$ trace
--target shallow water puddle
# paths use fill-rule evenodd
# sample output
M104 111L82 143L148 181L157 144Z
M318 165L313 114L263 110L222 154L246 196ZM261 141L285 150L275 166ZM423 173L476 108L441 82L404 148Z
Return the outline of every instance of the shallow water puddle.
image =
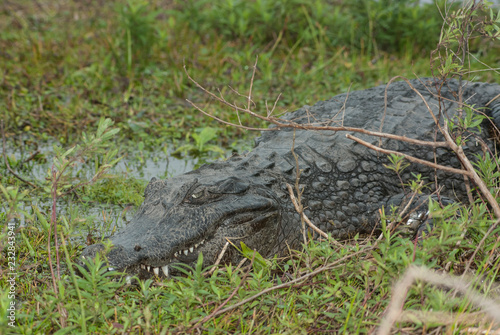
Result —
M135 206L120 205L92 202L86 205L74 197L71 201L59 200L56 205L57 218L65 216L68 222L74 222L70 239L83 245L87 238L97 238L109 235L115 230L123 226L132 218L136 210ZM171 152L140 152L136 150L130 150L124 154L122 159L115 166L108 170L108 174L122 176L126 178L134 178L148 182L154 177L163 179L172 177L193 170L199 162L198 158L181 159L170 156ZM37 146L39 152L46 159L27 162L22 170L18 170L19 166L13 166L13 170L25 179L32 181L44 182L52 165L53 150L52 143L42 143ZM32 197L28 202L20 203L20 208L25 211L31 216L35 217L32 206L39 207L49 222L52 202L50 198L36 199ZM6 148L6 152L12 162L24 161L34 153L26 148L11 148ZM94 163L90 162L74 169L80 173L91 179ZM22 215L14 220L16 225L22 227L31 223ZM7 208L0 206L0 213L6 213ZM1 173L9 174L2 164Z

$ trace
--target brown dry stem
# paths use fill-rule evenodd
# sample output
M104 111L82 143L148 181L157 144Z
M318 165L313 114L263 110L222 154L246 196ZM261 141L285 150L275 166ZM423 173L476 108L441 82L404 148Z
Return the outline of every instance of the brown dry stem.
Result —
M385 154L395 154L404 157L413 162L449 172L460 174L465 176L472 180L477 186L483 196L491 207L496 218L500 218L500 207L486 185L475 170L472 164L465 154L462 147L457 145L448 130L446 125L442 126L436 116L423 96L410 82L407 78L400 76L393 77L389 82L388 85L396 79L403 79L408 85L422 100L440 133L444 136L445 140L440 142L432 141L424 141L387 133L370 131L356 127L330 126L334 119L323 122L311 122L303 124L295 122L294 120L286 120L277 118L272 115L275 109L277 101L275 101L272 111L267 110L267 117L254 112L250 108L253 101L251 96L257 65L256 59L253 69L248 96L244 96L247 98L247 106L243 108L227 101L223 96L219 96L209 91L191 77L188 72L184 64L184 69L189 80L208 95L223 104L238 112L245 113L256 118L277 126L272 128L261 128L249 127L242 124L237 124L223 120L205 111L190 100L187 100L192 106L205 115L227 125L248 130L273 131L283 128L289 128L320 131L342 131L358 133L401 141L420 146L426 146L434 148L443 147L449 148L454 151L461 162L464 169L457 169L419 159L409 155L394 151L380 148L349 134L345 136L369 148ZM460 100L458 105L463 106L463 102ZM441 97L437 97L441 99L448 100ZM381 130L383 125L383 118L382 120Z
M290 287L298 283L304 282L306 279L312 278L320 273L331 270L339 266L343 266L347 260L357 256L361 254L367 253L376 248L376 242L374 245L370 246L363 247L362 249L352 253L334 261L334 262L326 264L306 274L288 282L281 284L262 290L254 295L242 300L235 304L230 306L223 309L218 308L216 311L212 312L209 316L211 318L217 317L219 315L224 314L260 297L273 291L279 290L285 288ZM199 321L207 319L209 317L206 317L202 319L196 319L191 322L191 324L198 324ZM244 283L244 280L240 281Z
M402 310L409 288L417 280L421 280L437 286L444 287L455 290L461 293L492 320L496 322L500 322L500 304L493 300L470 289L470 283L458 277L445 274L441 274L423 267L410 266L402 277L394 287L392 297L383 319L377 332L380 335L386 335L390 334L393 324L401 318Z
M305 214L301 208L303 207L298 203L297 199L294 194L292 186L290 184L286 184L287 189L288 189L291 200L295 208L295 209L306 223L307 223L309 227L321 236L326 239L334 243L335 244L340 246L341 244L334 239L330 240L328 234L327 234L317 227Z
M392 154L396 155L401 156L412 162L417 163L439 169L449 172L470 176L470 172L445 166L437 164L431 162L416 158L412 156L396 151L381 148L371 144L356 137L346 133L346 137L359 143L375 151L380 152L386 154Z
M3 154L4 162L8 170L14 177L23 182L34 188L37 188L37 186L21 177L16 173L11 168L6 155L6 143L3 120L0 121L0 126L2 138L2 142Z

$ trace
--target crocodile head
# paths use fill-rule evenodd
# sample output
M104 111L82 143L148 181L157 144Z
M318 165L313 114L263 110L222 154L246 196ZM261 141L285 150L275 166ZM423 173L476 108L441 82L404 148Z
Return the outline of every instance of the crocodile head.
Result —
M170 265L181 263L192 266L196 263L199 253L203 254L204 266L214 264L228 241L239 247L241 242L264 255L268 254L276 243L281 217L279 205L268 185L243 174L228 173L221 165L214 164L186 174L166 180L152 179L145 191L145 200L130 223L120 231L110 238L112 246L106 254L109 264L109 268L144 278L154 275L164 277L179 271ZM222 257L222 263L235 262L242 257L237 250L229 245ZM86 259L95 257L96 253L105 251L104 244L98 243L87 247L83 252L82 258Z

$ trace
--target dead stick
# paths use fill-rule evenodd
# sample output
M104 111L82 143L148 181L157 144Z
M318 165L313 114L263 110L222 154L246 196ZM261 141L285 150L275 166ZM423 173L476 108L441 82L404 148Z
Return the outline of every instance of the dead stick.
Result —
M320 273L325 271L330 270L338 266L342 266L346 260L356 256L362 253L367 252L372 250L376 247L376 243L372 246L363 248L363 249L343 257L327 265L325 265L305 275L286 283L274 286L264 290L231 306L227 307L212 314L211 313L211 317L215 317L219 315L223 314L247 303L267 293L284 288L291 286L295 284L303 281ZM198 320L194 320L193 322L198 322Z
M246 279L252 269L252 265L254 261L256 253L255 251L254 251L250 265L248 270L243 277L238 285L233 291L227 299L220 305L209 315L202 319L196 322L196 324L191 328L194 328L200 324L202 324L208 321L214 317L220 309L228 303L234 296L240 288L246 281Z
M233 103L231 103L209 91L191 77L184 66L185 71L190 81L207 94L223 104L237 111L248 114L262 120L276 125L276 128L255 128L229 122L221 119L204 111L204 110L188 99L185 100L199 111L205 115L216 120L221 123L243 129L261 131L275 131L281 128L292 128L308 130L329 131L344 131L357 132L373 136L388 138L418 145L434 147L447 147L449 146L447 142L440 142L424 141L387 133L376 132L354 127L346 127L342 126L336 127L329 126L334 120L327 121L325 126L309 124L300 124L290 120L286 120L273 117L266 117L258 114L252 111L248 108L242 108ZM432 111L428 105L427 106L436 121L435 117L432 113ZM421 98L425 100L421 94L417 91Z
M483 195L487 200L489 204L492 208L497 219L500 219L500 208L495 198L491 193L487 186L480 177L477 173L472 164L465 154L462 147L455 144L448 131L447 127L444 127L442 131L451 149L454 151L465 168L469 173L468 175L474 182L480 190Z
M218 257L211 270L208 271L203 274L204 275L211 275L215 270L221 261L223 256L225 253L229 245L229 241L227 241L224 246Z
M0 123L2 136L3 152L4 161L9 172L15 177L21 181L29 185L34 188L38 187L34 184L24 179L15 173L11 168L6 155L6 142L4 128L3 119Z
M407 159L412 162L421 164L449 172L465 175L470 177L472 175L469 171L457 169L430 162L420 159L414 157L403 153L391 150L383 149L360 139L349 134L346 134L346 137L359 143L373 150L386 154L392 154L405 157Z
M300 207L294 194L292 186L287 183L286 186L289 192L290 197L295 208L298 213L302 216L304 220L309 226L311 228L321 236L326 239L330 241L329 236L315 225L310 220L300 209ZM331 239L334 244L341 246L341 244L334 239Z
M500 223L500 219L499 217L496 221L488 230L478 245L475 249L472 255L468 261L465 267L465 269L462 276L463 277L467 272L478 251L484 243L485 242L487 238L492 232Z
M444 274L439 274L434 271L422 267L410 266L403 277L394 287L392 297L384 317L376 334L385 335L389 334L393 325L400 317L407 294L410 287L415 280L422 280L437 286L442 286L459 291L475 305L488 315L492 320L500 321L500 306L493 300L479 294L469 289L470 283L458 277Z

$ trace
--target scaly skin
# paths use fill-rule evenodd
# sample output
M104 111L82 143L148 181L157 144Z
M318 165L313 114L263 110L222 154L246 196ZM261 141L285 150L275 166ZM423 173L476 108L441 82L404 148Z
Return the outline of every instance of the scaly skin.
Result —
M294 185L297 177L295 166L298 161L300 171L300 184L303 188L302 203L306 209L305 214L316 223L319 228L338 239L344 239L355 234L369 232L377 226L379 209L390 204L399 205L404 198L400 180L395 172L385 167L389 162L385 155L373 151L345 137L345 132L321 132L298 130L284 129L263 133L252 152L203 166L199 169L167 180L152 179L145 192L145 200L130 223L111 238L113 246L107 256L111 268L146 277L154 272L165 277L161 269L173 273L172 263L194 264L199 252L203 253L205 266L213 264L228 240L238 247L241 241L264 256L286 252L289 248L299 248L302 238L300 219L290 200L286 184ZM384 132L432 142L437 133L435 124L423 102L403 81L389 85L387 110L384 118L384 97L385 85L362 91L356 91L340 95L312 106L306 106L283 117L301 123L334 120L329 124L361 128L379 132L382 118ZM399 141L378 138L358 133L354 135L370 143L434 162L434 150L429 147L418 146ZM477 107L483 106L500 92L500 85L480 83L464 83L464 101ZM459 201L467 199L463 176L437 171L437 179L442 188L441 195ZM423 165L411 164L400 176L405 183L412 179L412 173L424 175L432 192L435 171ZM457 157L447 149L440 148L435 151L437 164L461 168ZM437 116L439 102L419 81L415 80L411 84L421 92ZM454 92L458 92L458 81L449 81L441 89L441 96L454 100ZM471 137L464 149L471 159L475 153L482 154L481 146ZM224 254L223 262L237 262L241 256L231 245ZM456 113L456 105L446 101L441 101L442 110L452 119ZM103 249L102 243L85 248L83 257L90 258ZM488 127L484 126L479 136L493 147L493 141L488 139ZM435 83L424 80L432 91L436 92ZM426 203L426 196L418 196L419 203Z

